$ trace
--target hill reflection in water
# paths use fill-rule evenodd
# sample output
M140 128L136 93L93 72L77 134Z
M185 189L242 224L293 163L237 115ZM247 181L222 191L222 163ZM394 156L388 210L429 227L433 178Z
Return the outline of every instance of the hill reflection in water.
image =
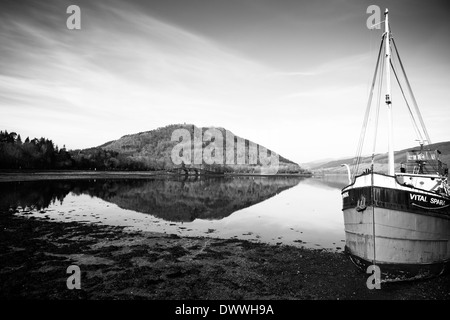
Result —
M224 177L193 179L176 178L172 179L148 179L86 180L41 181L0 183L0 191L2 195L0 202L0 208L4 210L10 208L28 208L41 210L58 201L63 203L65 196L71 192L76 195L87 194L115 204L121 208L149 214L167 221L182 222L190 222L196 219L217 220L228 216L236 211L253 205L272 197L285 190L295 186L305 178L297 177Z

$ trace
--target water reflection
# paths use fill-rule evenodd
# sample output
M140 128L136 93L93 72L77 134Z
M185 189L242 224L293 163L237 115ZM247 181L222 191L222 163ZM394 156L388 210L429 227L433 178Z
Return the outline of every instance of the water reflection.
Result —
M331 175L317 176L311 179L308 179L308 183L312 185L317 185L324 186L328 187L332 189L336 189L341 190L349 184L348 176L345 174L346 175L338 174L332 174L334 175L329 174Z
M286 244L311 248L324 248L334 250L341 250L345 238L341 208L341 198L340 189L346 185L346 176L334 177L327 176L318 178L280 177L243 177L199 178L192 177L140 179L55 180L51 181L16 182L0 182L0 212L10 208L19 209L17 215L30 217L43 218L61 222L69 222L98 223L125 227L129 230L138 230L151 232L177 234L181 236L203 236L219 238L237 238L274 244Z
M45 209L56 202L62 203L67 194L75 187L70 181L28 181L26 182L4 182L0 183L0 210L4 211L10 208L14 209L18 208L34 210L40 210Z
M182 222L189 222L198 219L217 220L228 216L238 210L254 205L298 184L304 178L296 177L236 177L232 178L218 177L219 178L186 179L164 179L142 180L131 179L105 180L71 180L35 181L0 183L0 209L5 210L9 208L24 208L42 210L57 202L62 203L64 199L70 192L76 195L86 194L115 204L121 208L149 214L167 221Z

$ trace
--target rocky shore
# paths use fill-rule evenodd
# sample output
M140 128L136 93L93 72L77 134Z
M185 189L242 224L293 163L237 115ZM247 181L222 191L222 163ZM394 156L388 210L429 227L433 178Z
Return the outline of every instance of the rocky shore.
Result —
M0 213L0 299L89 300L119 299L124 300L144 299L149 300L306 300L450 300L450 275L427 280L401 283L382 284L381 290L370 290L365 286L368 275L358 271L344 254L321 250L312 250L286 246L277 246L232 239L182 238L176 235L127 231L122 228L91 224L54 222L49 219L42 219L18 217L11 211ZM67 285L67 268L72 265L79 265L81 289L68 290Z

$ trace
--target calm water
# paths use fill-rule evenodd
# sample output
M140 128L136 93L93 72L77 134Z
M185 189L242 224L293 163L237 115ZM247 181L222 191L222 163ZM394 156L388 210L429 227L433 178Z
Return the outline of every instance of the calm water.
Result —
M346 177L337 177L320 178L268 177L205 178L197 180L169 179L144 180L140 179L118 180L71 180L0 183L0 208L4 210L10 208L17 208L20 215L27 217L31 216L58 221L73 221L125 226L131 230L139 230L161 232L183 236L202 236L224 238L236 238L275 244L279 243L312 248L322 248L340 251L344 246L344 229L340 189L346 185Z

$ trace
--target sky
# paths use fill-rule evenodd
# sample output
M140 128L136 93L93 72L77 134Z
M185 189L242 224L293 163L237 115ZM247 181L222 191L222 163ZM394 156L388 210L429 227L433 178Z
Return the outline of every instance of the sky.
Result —
M120 1L116 0L76 1L17 1L1 0L0 5L0 129L20 133L22 138L46 137L69 149L94 147L127 134L147 131L177 123L188 123L203 127L223 127L240 136L260 144L297 163L355 155L383 29L367 29L368 5L378 5L382 12L387 8L392 32L432 142L450 141L450 62L450 4L446 1L432 0L428 1L300 0L208 0ZM416 145L416 137L399 91L393 88L394 147L398 150ZM382 103L376 152L387 152L385 108ZM66 24L71 15L66 12L68 5L78 5L81 11L80 30L69 30ZM363 152L370 153L372 145Z

